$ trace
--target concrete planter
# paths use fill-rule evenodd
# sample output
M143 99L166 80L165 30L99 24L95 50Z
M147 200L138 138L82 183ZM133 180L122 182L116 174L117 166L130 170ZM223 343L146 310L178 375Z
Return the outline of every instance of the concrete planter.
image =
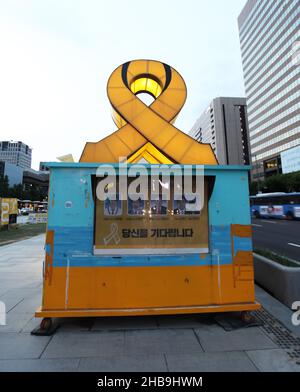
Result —
M256 254L254 254L254 261L255 281L261 286L267 290L276 298L290 308L295 301L300 301L300 267L296 268L283 266L278 263Z

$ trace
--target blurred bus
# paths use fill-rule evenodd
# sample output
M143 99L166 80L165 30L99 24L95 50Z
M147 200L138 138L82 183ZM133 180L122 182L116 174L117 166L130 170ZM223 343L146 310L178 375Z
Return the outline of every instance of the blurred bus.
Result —
M300 193L271 193L267 194L259 194L255 196L250 197L251 211L252 217L259 218L291 219L300 219Z

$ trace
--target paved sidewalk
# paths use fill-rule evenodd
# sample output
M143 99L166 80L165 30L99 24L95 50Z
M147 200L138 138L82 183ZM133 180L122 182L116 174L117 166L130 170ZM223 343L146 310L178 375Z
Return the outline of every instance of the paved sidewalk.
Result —
M300 327L293 327L291 323L291 311L261 289L257 287L257 298L264 306L264 311L258 313L265 324L261 327L254 327L227 332L215 322L214 315L168 316L151 317L80 319L63 320L60 327L53 337L38 337L30 335L31 330L40 323L32 317L41 301L43 248L44 235L1 247L0 247L0 300L6 304L7 314L7 326L0 326L0 371L178 371L245 371L249 372L266 371L300 371L300 338ZM294 330L292 336L283 324Z

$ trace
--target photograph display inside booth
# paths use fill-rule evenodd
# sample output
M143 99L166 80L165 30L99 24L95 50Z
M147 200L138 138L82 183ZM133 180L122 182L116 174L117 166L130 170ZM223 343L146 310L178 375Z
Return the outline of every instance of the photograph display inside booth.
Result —
M108 249L120 249L121 254L122 249L149 248L183 248L208 249L208 209L207 184L204 185L203 200L200 195L184 195L181 200L177 200L172 185L172 178L169 185L171 185L170 200L164 200L161 194L156 198L144 200L137 194L132 199L120 200L121 196L117 194L114 201L108 198L104 201L96 199L95 228L95 250Z

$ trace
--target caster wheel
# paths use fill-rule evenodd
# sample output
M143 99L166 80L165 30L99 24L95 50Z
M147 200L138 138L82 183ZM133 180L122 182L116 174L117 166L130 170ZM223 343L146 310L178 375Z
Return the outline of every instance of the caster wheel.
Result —
M45 318L41 321L40 325L40 329L44 331L50 330L52 326L52 319L50 318Z
M52 336L58 328L59 326L55 321L54 323L52 318L48 318L46 317L45 319L44 317L40 323L39 327L35 328L32 332L31 330L31 335L38 336Z
M250 323L252 320L252 316L250 312L248 311L243 311L241 314L241 320L246 323Z

